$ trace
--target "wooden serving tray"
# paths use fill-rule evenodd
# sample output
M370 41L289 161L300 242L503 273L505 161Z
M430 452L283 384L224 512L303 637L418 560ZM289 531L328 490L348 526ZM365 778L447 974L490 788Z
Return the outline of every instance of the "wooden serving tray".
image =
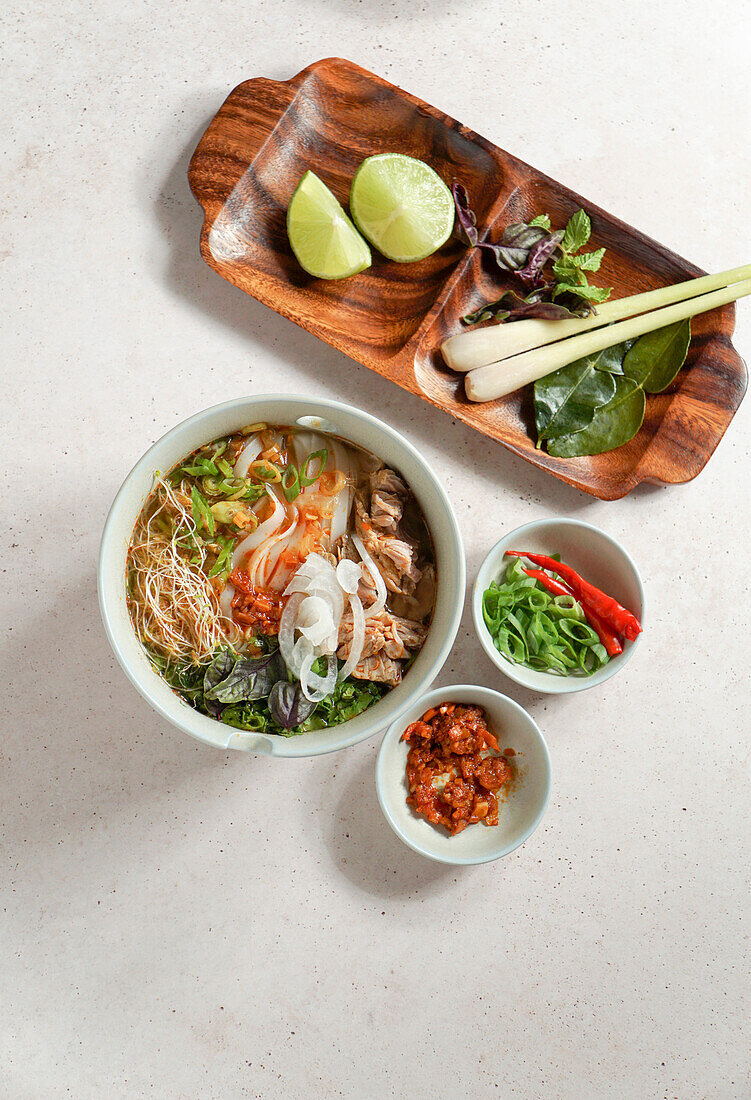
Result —
M312 168L346 206L352 177L363 158L384 151L401 151L430 163L449 185L455 177L467 186L480 228L491 241L499 238L505 226L546 211L558 228L581 206L593 217L592 245L608 249L598 280L620 298L703 273L693 265L420 100L344 59L318 61L284 83L259 77L241 84L229 95L198 144L189 167L190 187L205 211L200 250L206 262L230 282L356 360L463 421L566 482L602 499L619 499L642 481L677 483L693 479L708 461L742 400L747 384L746 366L731 344L735 313L732 304L695 319L687 364L667 393L648 397L644 426L629 444L601 456L559 459L535 448L531 388L482 406L466 401L462 377L447 370L438 351L443 340L461 329L461 316L497 295L501 285L478 250L469 250L455 238L427 260L401 266L373 253L373 267L349 279L333 282L312 279L300 269L287 242L285 212L298 178Z

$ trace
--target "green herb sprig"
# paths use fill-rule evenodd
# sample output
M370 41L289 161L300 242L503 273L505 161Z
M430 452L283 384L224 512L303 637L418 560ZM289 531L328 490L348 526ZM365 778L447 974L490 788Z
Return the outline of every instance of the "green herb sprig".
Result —
M691 336L690 320L683 320L573 362L536 381L534 385L535 417L539 449L545 441L550 454L560 457L576 457L603 453L627 443L639 431L645 415L646 395L662 392L670 385L685 361Z

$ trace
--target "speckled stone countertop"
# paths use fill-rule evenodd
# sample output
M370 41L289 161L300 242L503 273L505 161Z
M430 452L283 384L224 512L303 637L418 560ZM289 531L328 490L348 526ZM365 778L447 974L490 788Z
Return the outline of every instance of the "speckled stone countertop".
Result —
M671 0L652 5L416 0L184 0L179 4L12 1L3 11L2 111L8 133L2 162L4 295L1 567L3 572L2 939L0 1094L12 1100L65 1097L268 1098L506 1097L723 1099L749 1096L749 890L748 491L750 402L742 408L704 474L683 488L646 487L618 503L602 504L555 481L302 332L218 278L198 257L199 210L186 185L187 159L207 122L233 85L256 74L285 79L314 59L340 53L402 85L711 271L751 259L749 22L744 3ZM124 475L151 442L183 417L222 399L272 388L338 397L386 418L421 448L452 494L466 542L469 578L502 531L540 516L584 517L625 542L647 582L649 634L626 670L598 690L560 699L532 695L502 680L478 647L468 612L439 683L470 679L509 691L541 724L553 753L554 791L544 824L527 844L500 863L462 870L430 864L401 845L379 814L373 778L377 739L331 757L291 761L216 752L169 729L135 693L116 664L100 627L95 590L96 549L106 510ZM751 305L740 305L735 346L751 353Z

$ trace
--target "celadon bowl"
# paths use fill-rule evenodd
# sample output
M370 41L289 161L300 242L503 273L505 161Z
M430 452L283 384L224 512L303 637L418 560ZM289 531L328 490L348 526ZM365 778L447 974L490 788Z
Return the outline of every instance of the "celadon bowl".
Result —
M530 837L542 820L550 797L552 778L550 755L542 733L530 715L514 700L491 689L474 685L455 685L435 689L414 700L404 714L393 723L383 738L376 763L376 790L384 816L398 837L413 850L437 862L459 865L469 865L489 862L511 853ZM498 826L474 824L452 837L445 828L431 824L407 805L408 788L406 766L409 745L400 739L406 728L433 706L449 702L479 705L485 709L490 730L498 737L500 750L514 749L512 762L516 775L500 801Z
M464 550L453 508L441 483L416 448L397 431L367 413L336 401L279 394L263 394L229 401L200 412L173 428L150 448L129 473L111 506L101 541L98 570L99 604L106 634L119 663L137 690L165 720L194 738L221 749L237 749L284 757L317 756L361 742L393 723L430 684L446 660L457 631L463 607L466 580ZM420 504L431 534L436 556L437 593L434 614L426 642L400 684L365 713L341 725L293 737L241 731L199 713L178 697L153 669L133 629L126 604L126 559L132 532L139 513L152 488L155 470L166 471L203 444L260 420L283 424L300 424L333 433L368 450L401 473Z
M644 589L636 566L629 554L612 536L585 522L567 518L550 518L532 522L510 532L490 550L480 567L474 585L472 599L473 620L478 637L487 655L505 676L531 690L552 694L567 694L598 686L623 669L641 642L643 634L639 634L634 642L625 641L622 654L612 657L609 662L589 676L563 676L527 668L510 660L498 651L483 618L482 606L484 593L492 581L499 581L509 560L505 555L506 550L526 551L546 555L560 553L562 561L571 566L585 579L611 596L636 615L644 628L645 600Z

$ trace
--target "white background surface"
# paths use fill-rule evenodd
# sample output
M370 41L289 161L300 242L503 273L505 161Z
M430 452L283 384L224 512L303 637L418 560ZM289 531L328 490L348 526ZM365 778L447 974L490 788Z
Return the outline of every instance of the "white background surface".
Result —
M317 57L342 54L402 85L711 271L751 260L749 21L743 2L494 3L490 0L291 0L159 3L30 2L5 8L1 104L7 138L2 164L3 386L1 567L3 571L2 920L0 1091L3 1097L460 1097L748 1098L749 926L748 401L705 472L687 487L642 490L609 505L568 489L303 333L218 278L198 258L200 214L185 182L188 157L208 120L236 82L255 75L286 78ZM421 447L447 483L465 535L470 578L487 549L510 527L553 512L585 518L625 541L648 583L649 633L628 669L595 692L547 700L500 681L465 621L442 682L471 679L506 689L542 724L552 750L555 788L545 824L525 846L501 863L462 871L431 865L399 844L380 815L372 782L377 740L331 757L288 762L219 753L191 742L156 719L116 666L100 629L94 583L98 533L117 486L147 445L180 419L217 400L272 388L342 397L388 419ZM751 306L741 304L736 345L751 353Z

